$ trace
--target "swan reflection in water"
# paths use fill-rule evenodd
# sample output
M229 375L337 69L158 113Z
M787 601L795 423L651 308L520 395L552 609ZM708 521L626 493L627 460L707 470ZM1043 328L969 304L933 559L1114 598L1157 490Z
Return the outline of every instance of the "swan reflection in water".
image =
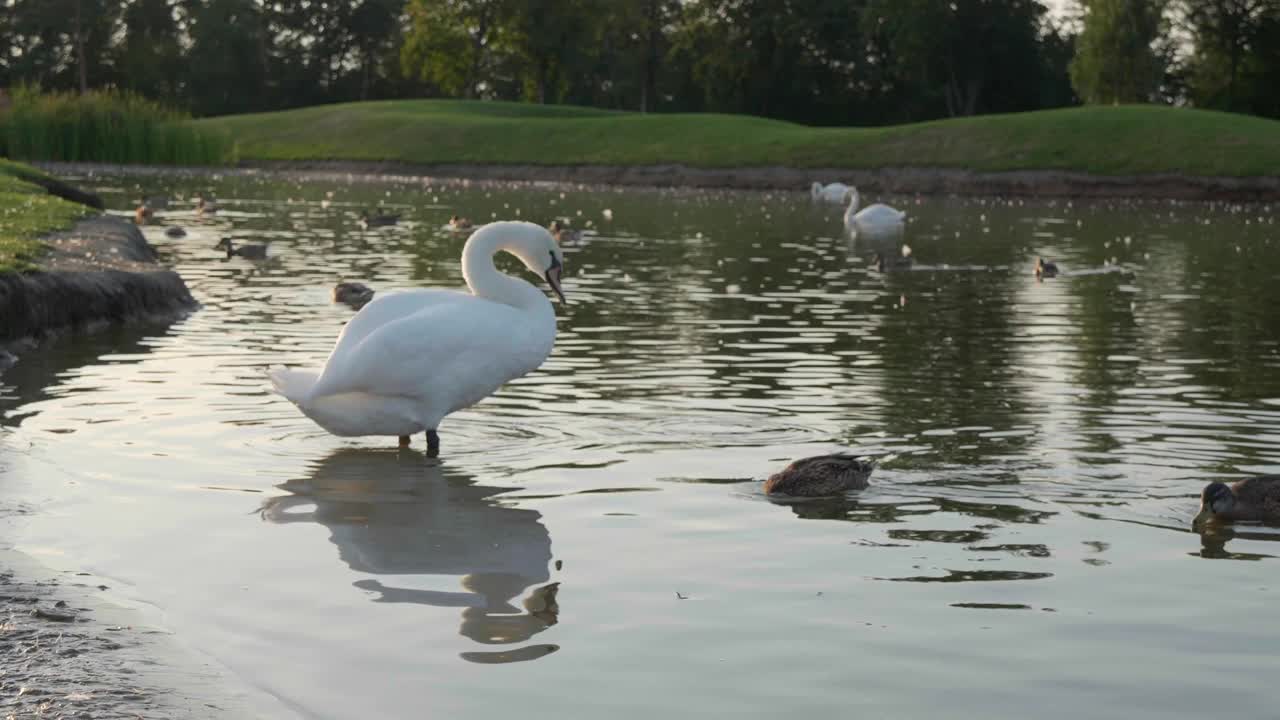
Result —
M362 579L353 585L375 594L374 601L463 608L460 633L479 643L498 646L525 642L557 622L559 582L550 582L551 540L538 511L501 505L496 496L510 489L479 485L464 474L452 471L414 451L342 449L315 464L307 479L290 480L278 486L290 494L266 499L259 514L272 523L316 522L326 526L342 560L354 571L379 576L414 575L460 575L462 590L454 592L400 587L389 579ZM559 648L545 643L503 651L465 652L460 657L477 663L503 663L541 658ZM530 590L517 607L514 601Z

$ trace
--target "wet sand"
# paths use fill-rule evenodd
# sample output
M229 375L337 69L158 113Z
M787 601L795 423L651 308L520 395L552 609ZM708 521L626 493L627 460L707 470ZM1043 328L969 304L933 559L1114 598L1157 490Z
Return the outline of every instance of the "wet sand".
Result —
M234 689L240 685L221 668L180 647L171 635L150 627L134 612L103 599L111 590L108 582L84 573L55 573L14 549L0 549L0 715L6 718L144 718L285 717L284 712L263 712L268 700Z

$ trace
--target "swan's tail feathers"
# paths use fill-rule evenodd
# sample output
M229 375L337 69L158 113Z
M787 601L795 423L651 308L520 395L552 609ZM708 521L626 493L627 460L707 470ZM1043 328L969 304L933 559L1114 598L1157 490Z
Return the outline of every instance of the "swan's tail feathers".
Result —
M319 374L311 370L297 370L286 368L282 366L275 366L270 369L268 374L275 391L296 404L305 400L318 379Z

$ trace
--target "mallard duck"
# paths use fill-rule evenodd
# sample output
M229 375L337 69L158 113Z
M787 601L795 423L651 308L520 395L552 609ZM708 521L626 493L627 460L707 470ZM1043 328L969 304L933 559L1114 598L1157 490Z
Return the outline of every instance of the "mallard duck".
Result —
M217 212L217 203L215 199L211 198L206 199L204 196L199 196L197 200L196 209L197 215L202 215L212 214Z
M901 253L900 257L886 260L878 251L873 256L871 262L873 266L879 273L884 273L890 270L906 270L911 268L914 261L912 257L912 250L909 246L904 244L901 249Z
M473 226L472 222L468 219L454 214L450 219L448 225L451 230L467 230L472 228Z
M866 488L874 464L846 454L835 454L807 458L795 461L766 480L763 491L767 494L806 497L813 497L837 495L850 490Z
M213 249L225 249L228 260L234 256L239 256L248 259L264 259L267 255L267 246L259 244L234 247L232 237L223 237Z
M1036 265L1034 270L1034 274L1037 279L1050 278L1056 277L1059 273L1059 268L1054 262L1045 262L1042 257L1038 257Z
M359 223L362 228L366 230L373 227L395 226L402 217L398 214L373 214L367 210L362 210L360 214Z
M153 211L147 204L143 203L138 206L135 210L134 220L136 224L140 226L148 223L154 215Z
M371 301L374 295L374 291L362 283L354 282L340 282L332 289L333 302L346 304L357 311Z
M553 221L548 225L548 229L559 243L567 243L577 241L581 239L582 233L580 230L573 230L565 223L561 223L558 219Z
M1202 490L1200 510L1193 521L1193 527L1198 527L1210 519L1223 522L1246 521L1280 523L1280 474L1243 479L1230 485L1216 481L1209 484Z
M185 237L187 233L183 228L176 226L168 226L165 231L166 236L174 239Z

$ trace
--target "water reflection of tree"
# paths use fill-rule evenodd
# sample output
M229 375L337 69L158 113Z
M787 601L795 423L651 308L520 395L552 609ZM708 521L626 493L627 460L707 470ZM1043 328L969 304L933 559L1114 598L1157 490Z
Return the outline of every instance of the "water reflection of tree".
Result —
M879 388L883 404L883 430L891 436L911 435L927 429L974 426L1009 429L1027 415L1029 400L1023 391L1028 380L1018 366L1015 349L1020 336L1017 326L1026 320L1015 316L1012 285L1019 280L1007 272L937 272L921 270L889 274L886 278L879 359L883 368L883 386ZM949 462L981 461L981 449L957 447L950 448ZM1027 444L1028 437L1014 436L1005 438L1004 447L1014 450Z
M460 634L487 645L523 643L557 622L559 583L549 583L550 539L537 511L501 505L495 498L506 489L475 484L470 478L426 460L419 452L343 449L315 464L309 477L290 481L278 486L290 494L269 498L260 510L263 518L273 523L315 522L326 526L342 560L354 571L380 576L356 581L355 586L375 594L374 601L463 608ZM462 591L440 591L399 587L384 581L386 577L409 575L461 576ZM502 662L537 658L556 650L555 645L541 645L494 652L468 652L463 657L474 662ZM537 586L522 600L523 610L512 602L532 586Z
M1280 273L1280 249L1274 245L1274 226L1243 225L1238 217L1218 218L1212 227L1190 225L1179 234L1187 256L1177 283L1197 296L1194 301L1177 303L1174 308L1189 331L1179 335L1173 350L1186 358L1208 359L1212 362L1185 366L1197 383L1220 388L1232 399L1247 400L1280 396L1280 363L1275 352L1280 345L1280 295L1276 286Z

